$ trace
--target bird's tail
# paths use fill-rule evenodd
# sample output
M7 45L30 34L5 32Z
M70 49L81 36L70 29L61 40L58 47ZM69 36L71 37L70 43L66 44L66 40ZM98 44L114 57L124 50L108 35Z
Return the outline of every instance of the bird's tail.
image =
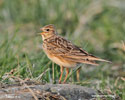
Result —
M100 61L109 63L113 63L110 61L106 60L96 57L92 55L90 55L86 57L88 58L87 59L91 61Z
M81 57L81 59L79 59L79 62L82 63L93 65L97 65L95 66L99 65L95 62L97 61L100 61L109 63L113 63L111 61L105 60L92 55L87 55L89 56Z
M65 60L66 59L70 61L74 61L75 62L88 64L93 65L97 65L95 66L99 65L95 62L97 61L101 61L111 63L111 62L107 60L101 59L92 55L87 55L89 56L77 56L79 57L75 56L73 57L69 56L71 57L65 56Z

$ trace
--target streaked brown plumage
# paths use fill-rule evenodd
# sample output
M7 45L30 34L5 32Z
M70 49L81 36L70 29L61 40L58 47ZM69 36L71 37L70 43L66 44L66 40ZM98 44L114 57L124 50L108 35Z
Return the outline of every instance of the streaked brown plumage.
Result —
M64 84L67 78L67 76L69 72L69 68L72 68L78 66L76 65L82 63L94 65L99 65L94 61L102 61L109 62L109 61L102 59L101 59L90 54L81 48L80 48L73 44L69 41L60 36L57 35L56 30L54 26L54 25L49 24L51 25L47 25L40 29L44 32L41 33L43 41L43 49L44 51L51 60L57 64L60 65L61 69L61 73L59 83L61 83L61 79L63 72L64 66L66 69L66 76L64 80Z

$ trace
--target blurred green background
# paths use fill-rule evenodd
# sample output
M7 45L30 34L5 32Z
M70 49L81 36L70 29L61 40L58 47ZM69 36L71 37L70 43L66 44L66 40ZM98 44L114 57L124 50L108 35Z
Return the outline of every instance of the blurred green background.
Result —
M41 46L42 40L38 33L40 28L45 25L49 24L53 24L56 26L58 34L70 40L75 44L83 48L89 52L99 57L112 61L112 64L102 63L98 67L94 67L89 65L83 65L82 69L80 73L80 82L76 82L76 72L75 74L76 69L73 69L73 74L72 72L67 81L69 83L83 85L89 87L94 88L108 94L113 94L118 96L122 99L125 99L125 83L124 85L125 79L125 0L0 0L0 81L5 82L11 82L10 80L4 79L5 74L16 68L16 71L14 75L19 75L22 79L29 78L33 80L41 81L47 83L54 83L58 82L59 77L60 73L58 65L52 63L46 56L43 51Z

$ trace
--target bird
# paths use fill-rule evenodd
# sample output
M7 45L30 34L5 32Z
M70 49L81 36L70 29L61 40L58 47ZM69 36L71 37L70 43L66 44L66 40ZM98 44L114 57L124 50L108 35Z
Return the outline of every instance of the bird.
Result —
M61 36L59 36L54 25L52 24L50 24L45 26L41 28L40 27L40 31L43 31L39 34L42 36L43 43L42 46L43 50L50 60L51 60L55 63L60 66L60 69L61 73L59 79L59 83L61 83L62 76L63 74L64 68L66 68L66 73L63 83L65 83L67 79L67 77L69 73L69 69L78 66L78 65L84 63L82 64L98 65L96 62L97 61L110 62L110 61L99 58L93 55L88 53L88 52L81 48L76 45L75 45L70 41Z

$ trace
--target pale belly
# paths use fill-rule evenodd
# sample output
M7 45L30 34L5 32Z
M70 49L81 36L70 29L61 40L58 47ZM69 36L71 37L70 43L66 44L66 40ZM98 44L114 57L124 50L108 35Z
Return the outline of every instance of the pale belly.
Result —
M61 66L68 67L66 68L71 68L76 66L77 65L73 63L63 62L59 59L55 57L49 59L53 60L52 61Z
M48 52L47 49L43 48L44 51L50 60L51 60L55 63L59 65L67 68L71 68L76 67L77 63L69 61L66 60L60 57L56 56L53 55Z
M53 61L55 63L61 66L68 68L72 68L76 66L77 64L73 62L67 61L63 59L59 59L58 57L47 55L49 59Z

